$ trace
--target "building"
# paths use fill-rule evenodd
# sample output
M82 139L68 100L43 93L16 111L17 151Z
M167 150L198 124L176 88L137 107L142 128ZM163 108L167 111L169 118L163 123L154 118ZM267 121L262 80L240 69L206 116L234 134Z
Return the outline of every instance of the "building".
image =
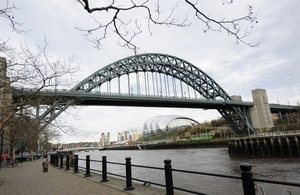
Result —
M117 142L125 141L124 134L123 132L118 132L118 135Z
M141 136L141 134L139 130L131 130L132 140L133 141L137 141Z
M130 131L118 132L118 135L117 142L130 141L134 141L138 140L141 136L141 134L139 130L132 130Z
M110 133L109 132L105 135L104 133L101 134L100 141L100 146L102 147L106 147L111 145L110 137Z
M169 115L163 116L159 115L161 116L156 116L149 119L144 123L143 130L143 137L145 138L151 136L160 134L164 132L171 131L179 130L184 127L190 126L194 126L199 124L198 122L190 118L185 117L177 115Z

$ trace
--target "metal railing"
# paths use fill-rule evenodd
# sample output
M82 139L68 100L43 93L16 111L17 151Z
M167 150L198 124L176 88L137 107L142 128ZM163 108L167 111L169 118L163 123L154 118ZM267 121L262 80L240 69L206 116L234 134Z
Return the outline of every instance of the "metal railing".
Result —
M92 97L109 96L131 97L146 98L152 98L169 99L173 99L183 100L181 99L190 100L196 100L202 102L210 102L215 104L230 105L236 105L253 106L253 102L249 101L229 100L225 100L220 97L216 97L216 99L208 99L201 96L191 97L172 96L168 95L164 95L138 94L133 94L116 92L90 91L87 92L83 91L76 91L68 89L46 89L28 88L14 87L13 89L15 94L29 94L31 95L35 93L40 94L54 96L56 95L63 96L86 97L87 95Z
M174 195L174 190L195 194L204 195L205 193L198 192L188 189L184 189L173 185L173 173L179 173L194 174L198 175L215 177L227 179L232 179L241 181L242 186L244 195L256 195L260 190L260 193L265 194L264 189L257 183L266 183L276 185L290 186L294 187L299 188L298 193L300 190L300 183L291 182L285 181L281 181L271 180L259 178L254 178L251 171L252 167L250 163L244 163L240 164L241 176L237 176L211 173L191 171L177 169L173 169L171 163L171 159L164 160L164 168L139 165L131 164L131 158L129 157L125 158L125 163L111 162L107 161L107 157L102 155L102 160L91 160L90 155L86 155L86 159L79 159L77 154L73 159L74 160L73 164L70 164L70 159L69 155L52 154L50 158L50 162L53 166L58 167L62 169L65 164L65 170L70 170L70 167L73 167L73 173L79 173L79 168L85 171L84 177L88 177L92 176L90 171L101 173L102 178L101 178L100 182L109 182L107 176L111 175L116 177L125 178L126 184L125 190L134 190L132 182L133 180L139 182L150 184L165 188L166 192L166 195ZM165 176L165 184L149 181L132 177L131 167L137 167L145 169L156 170L163 171ZM125 166L125 170L126 174L122 175L110 172L107 171L107 164L119 165L120 166ZM102 170L95 169L91 169L90 164L91 162L100 163L102 164ZM294 194L287 187L283 189L283 193L285 192L290 195ZM85 161L85 167L79 166L78 161Z

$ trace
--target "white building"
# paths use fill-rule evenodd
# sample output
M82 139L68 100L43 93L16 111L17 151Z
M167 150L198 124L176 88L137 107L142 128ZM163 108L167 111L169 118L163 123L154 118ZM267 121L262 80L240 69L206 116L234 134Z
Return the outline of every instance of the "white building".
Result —
M100 141L100 145L101 147L105 147L110 145L110 133L109 132L105 135L103 132L101 135Z

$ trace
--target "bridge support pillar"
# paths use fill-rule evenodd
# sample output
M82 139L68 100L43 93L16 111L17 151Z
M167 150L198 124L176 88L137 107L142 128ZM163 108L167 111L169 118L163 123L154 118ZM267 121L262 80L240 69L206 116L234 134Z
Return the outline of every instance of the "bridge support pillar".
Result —
M0 98L1 96L0 101L1 108L6 108L12 104L12 92L10 84L10 79L11 78L7 77L6 72L7 66L6 59L2 57L0 57Z
M253 91L252 89L252 94L254 106L251 109L250 113L252 124L254 128L262 131L266 131L270 130L274 126L272 118L272 115L270 110L270 106L268 100L267 94L265 89L254 89Z
M6 76L7 66L6 58L2 57L0 57L0 121L1 127L5 126L6 120L10 117L12 112L14 112L12 106L12 92L10 84L10 78ZM12 153L10 151L9 142L4 139L4 130L2 127L0 130L0 155L4 152L2 151L7 151L8 153Z

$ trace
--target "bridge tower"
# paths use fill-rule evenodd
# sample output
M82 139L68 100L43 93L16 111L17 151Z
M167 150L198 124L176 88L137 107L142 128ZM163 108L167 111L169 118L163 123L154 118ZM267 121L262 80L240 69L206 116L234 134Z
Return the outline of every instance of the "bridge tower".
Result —
M252 90L252 95L254 106L252 107L250 112L252 124L254 128L254 129L261 130L270 130L274 125L272 118L272 113L271 115L270 107L266 91L265 89L256 89Z
M6 76L7 66L6 60L4 57L0 57L0 105L1 109L6 108L5 111L12 103L12 91L10 85L10 78ZM4 113L6 112L1 112ZM3 109L2 111L4 111Z
M12 90L10 84L10 78L6 76L7 66L6 60L4 57L0 57L0 101L1 119L0 123L2 124L5 120L9 114L10 109L11 111L12 99Z
M0 133L0 153L2 154L3 152L7 153L11 153L8 151L10 150L9 143L4 138L4 132L5 124L8 119L9 118L12 107L12 90L10 86L10 79L6 74L7 67L6 58L2 57L0 57Z

